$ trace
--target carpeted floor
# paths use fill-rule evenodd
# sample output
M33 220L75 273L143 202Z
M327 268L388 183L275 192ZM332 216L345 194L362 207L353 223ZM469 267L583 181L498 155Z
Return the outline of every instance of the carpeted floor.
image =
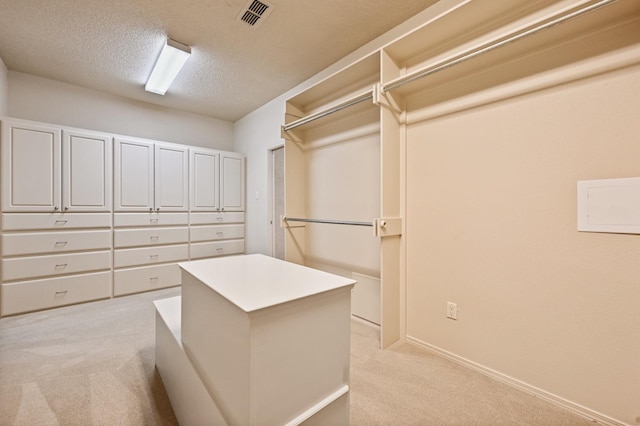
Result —
M179 295L180 289L170 289L0 319L0 425L177 425L161 381L154 367L155 319L153 300ZM386 351L379 350L378 330L358 321L353 321L351 357L351 425L539 425L593 425L588 420L409 344L399 342Z

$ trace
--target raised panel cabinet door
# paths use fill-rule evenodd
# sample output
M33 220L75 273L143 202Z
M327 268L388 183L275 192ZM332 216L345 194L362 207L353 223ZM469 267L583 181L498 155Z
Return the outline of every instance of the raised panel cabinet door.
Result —
M187 211L189 206L188 203L188 189L189 185L188 166L188 148L180 146L171 145L155 144L155 211Z
M43 212L60 211L61 147L61 129L50 126L8 121L2 121L1 140L2 170L2 211Z
M114 209L118 211L148 211L154 208L154 144L149 142L125 139L115 139L114 183Z
M112 156L112 138L108 135L96 133L71 131L63 130L62 169L62 205L63 211L110 211L111 207Z
M222 153L220 158L221 168L220 200L221 210L228 211L244 211L245 207L245 165L244 158L241 154L227 153Z
M190 149L190 207L192 211L216 211L220 209L219 198L219 151Z

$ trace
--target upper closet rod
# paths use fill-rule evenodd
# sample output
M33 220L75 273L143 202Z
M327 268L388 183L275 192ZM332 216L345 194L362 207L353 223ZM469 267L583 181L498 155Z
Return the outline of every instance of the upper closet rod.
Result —
M368 92L348 100L342 103L338 104L334 106L329 109L304 117L291 123L282 127L284 131L288 131L295 128L331 114L351 106L373 98L372 90Z
M551 20L551 21L535 26L517 34L509 36L501 40L482 46L471 51L457 56L453 58L425 69L413 75L409 75L382 86L382 91L387 92L408 83L436 73L445 69L483 54L536 33L592 11L604 6L609 5L619 0L602 0L595 3Z
M346 225L363 226L368 226L372 227L374 223L370 222L346 221L333 220L313 219L300 218L286 217L282 217L282 221L305 222L315 223L332 224Z

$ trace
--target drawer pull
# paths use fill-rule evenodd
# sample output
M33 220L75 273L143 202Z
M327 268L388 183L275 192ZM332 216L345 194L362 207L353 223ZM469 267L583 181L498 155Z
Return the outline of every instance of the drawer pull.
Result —
M223 237L223 232L217 232L217 234L219 237Z
M150 236L151 241L152 240L156 240L157 241L159 237L160 236Z
M156 281L160 278L158 277L150 277L150 279L149 277L150 281Z
M160 256L157 254L153 254L148 256L152 259L156 259Z
M57 241L56 243L55 241L55 246L64 246L69 242L65 241Z
M223 252L223 248L217 248L217 250L216 248L217 252L222 253Z
M158 218L151 218L150 221L150 223L158 223Z
M62 297L64 296L69 292L66 290L62 291L56 291L55 293L55 297Z
M225 219L222 217L217 217L216 220L218 221L222 221Z
M57 264L55 265L55 269L62 269L66 267L67 265L67 263L62 263L64 264Z
M68 221L69 220L55 220L55 225L66 225Z

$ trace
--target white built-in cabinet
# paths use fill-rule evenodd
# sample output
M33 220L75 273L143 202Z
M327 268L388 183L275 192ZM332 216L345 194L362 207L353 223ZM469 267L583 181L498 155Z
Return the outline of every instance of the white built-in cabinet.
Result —
M55 126L16 120L3 120L1 148L2 158L2 256L0 308L1 315L6 315L110 297L111 293L111 172L112 136L102 133L64 129Z
M220 153L220 175L221 179L220 186L220 205L222 211L245 211L245 164L244 157L240 154L228 152Z
M2 190L3 212L52 212L56 211L81 212L99 211L108 212L111 208L111 158L112 148L110 135L92 132L65 130L52 126L20 122L3 121L2 132L2 156L3 160L2 177Z
M241 154L225 152L199 148L192 148L190 155L191 222L190 233L190 255L192 259L197 259L215 256L243 253L245 249L244 238L244 202L245 172L244 159Z
M114 212L114 295L117 296L179 285L181 284L180 272L176 262L189 260L189 220L187 212L152 212L126 213Z
M4 117L1 121L1 164L0 183L2 208L0 316L9 315L179 285L182 279L176 261L244 253L244 157L240 154L70 128ZM194 152L199 152L203 155L195 159Z
M52 126L2 121L2 203L3 211L50 212L60 210L61 196L61 129Z
M157 143L141 140L116 138L115 143L115 162L114 166L115 180L115 189L114 194L116 211L188 211L188 147L178 145Z
M153 142L130 138L117 138L115 142L114 241L114 295L117 296L179 285L182 279L176 262L189 260L189 227L188 206L189 185L188 176L189 150L186 146Z
M190 176L191 188L190 207L191 211L245 211L245 206L245 169L244 158L241 154L204 149L192 148L190 155Z

